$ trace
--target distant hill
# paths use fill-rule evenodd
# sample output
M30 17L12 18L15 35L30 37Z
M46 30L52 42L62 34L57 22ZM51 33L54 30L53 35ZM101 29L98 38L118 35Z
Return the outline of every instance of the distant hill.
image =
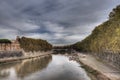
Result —
M92 32L93 33L86 38L80 42L78 42L73 45L74 49L79 50L77 51L92 52L98 52L107 51L120 52L120 5L118 6L112 10L112 11L109 15L109 20L108 20L95 28Z
M20 38L19 39L19 40L21 48L22 48L26 51L28 52L29 51L48 51L52 49L52 45L45 40L40 39L36 39L24 37Z

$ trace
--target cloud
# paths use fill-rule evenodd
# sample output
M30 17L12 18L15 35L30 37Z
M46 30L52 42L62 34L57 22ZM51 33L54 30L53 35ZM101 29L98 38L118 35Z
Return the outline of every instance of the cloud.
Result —
M41 33L26 33L28 34L24 34L23 36L35 38L40 38L44 39L49 40L51 39L51 35L47 33L39 34Z
M13 26L12 27L17 29L21 31L30 31L40 29L40 26L35 24L26 22L24 21L25 22L21 21L17 21L13 22L14 21L11 22L10 20L9 25L9 26Z
M49 22L45 22L44 24L47 31L52 32L57 32L61 33L64 32L64 27L59 24Z
M0 37L3 38L8 38L13 39L15 35L26 36L35 38L39 38L46 39L51 43L55 45L60 44L71 44L81 40L88 36L95 27L97 25L108 19L107 18L109 13L112 9L113 8L120 3L120 1L118 0L110 0L112 1L106 0L28 0L30 1L26 0L1 0L0 3Z
M11 39L15 38L16 35L18 35L18 31L13 29L5 29L0 27L0 37L4 38L8 38ZM1 25L0 24L0 26L1 26Z

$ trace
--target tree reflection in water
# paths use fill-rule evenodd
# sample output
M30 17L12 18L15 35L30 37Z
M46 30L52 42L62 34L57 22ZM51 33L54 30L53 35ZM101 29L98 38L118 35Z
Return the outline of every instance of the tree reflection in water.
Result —
M16 63L12 64L1 65L0 68L0 80L92 80L88 77L90 76L87 76L87 72L80 66L80 64L75 61L70 61L68 57L64 55L52 55L47 56L36 58L24 60Z
M36 72L41 70L47 67L47 66L52 59L52 56L43 56L45 57L41 57L28 60L24 60L21 64L16 66L16 72L18 77L22 78Z
M51 60L52 60L52 56L50 55L46 55L48 56L43 56L38 58L28 59L22 61L6 64L4 64L0 65L0 80L7 80L5 79L10 80L11 80L11 76L14 77L15 80L15 76L17 78L23 78L31 74L41 70L47 67Z
M18 62L11 63L5 64L1 64L0 67L0 79L7 77L9 77L11 69L16 66L20 64L18 63L22 63L20 61Z

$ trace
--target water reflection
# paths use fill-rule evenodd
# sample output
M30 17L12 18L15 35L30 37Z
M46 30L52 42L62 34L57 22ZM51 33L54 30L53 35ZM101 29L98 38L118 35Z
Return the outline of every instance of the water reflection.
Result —
M20 80L25 77L29 76L31 74L41 70L47 67L49 63L52 59L52 58L51 54L50 56L46 56L32 59L28 59L14 63L7 64L1 65L0 66L0 80L13 80L11 79L16 80Z
M40 58L25 60L21 61L23 62L19 62L12 64L0 65L0 80L90 80L90 79L87 75L83 68L80 67L80 64L76 63L78 62L73 61L69 61L69 58L65 56L61 55L51 55L53 56L48 56Z
M20 62L15 63L17 62L13 63L12 63L1 65L0 66L0 79L5 78L9 76L10 76L11 72L9 71L14 67L20 63Z
M50 56L46 56L42 57L36 58L29 60L24 60L21 64L16 66L15 69L16 67L16 72L17 76L22 78L29 75L29 74L34 73L43 69L47 67L48 63L52 60L52 57Z

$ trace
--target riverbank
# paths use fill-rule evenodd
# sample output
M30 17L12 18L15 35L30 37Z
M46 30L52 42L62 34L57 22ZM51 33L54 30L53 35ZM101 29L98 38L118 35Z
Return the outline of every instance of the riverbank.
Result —
M84 54L79 53L78 56L78 60L76 61L79 61L83 66L81 67L84 67L92 79L93 80L120 80L120 71L113 67L108 64L105 63L97 59L93 56L92 55Z
M32 55L25 55L25 56L21 56L21 57L9 57L9 58L0 58L0 64L11 63L11 62L15 62L15 61L24 60L24 59L31 59L31 58L41 57L42 56L50 55L50 52L41 52L41 53L40 52L36 52L36 53L35 52ZM28 54L32 52L26 52ZM39 54L38 54L39 53Z

